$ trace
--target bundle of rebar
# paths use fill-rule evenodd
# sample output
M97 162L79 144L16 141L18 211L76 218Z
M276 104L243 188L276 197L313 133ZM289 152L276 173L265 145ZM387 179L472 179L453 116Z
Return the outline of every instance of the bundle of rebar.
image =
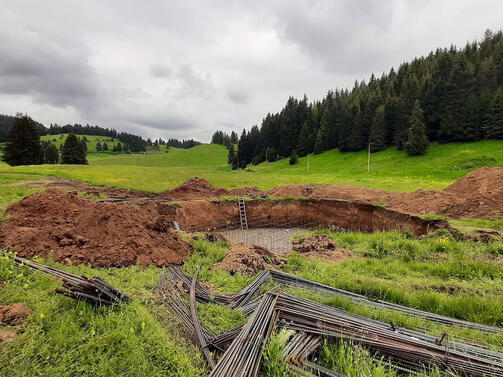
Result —
M263 349L270 336L277 319L275 314L276 298L275 294L269 294L264 296L257 308L243 327L238 335L222 356L216 366L210 374L210 377L256 377L260 371Z
M20 257L15 256L13 259L14 263L19 266L24 266L33 270L41 272L58 278L62 280L62 286L68 290L56 288L55 292L70 298L85 302L93 306L105 306L130 301L129 297L107 283L102 279L96 276L89 278L83 275L79 276L48 266L43 265L33 261Z
M329 296L339 296L347 298L356 303L360 303L377 308L399 311L409 315L422 318L426 320L448 326L457 326L469 329L493 333L499 333L503 334L503 329L496 327L467 321L454 318L409 307L380 300L372 300L365 296L341 289L336 288L309 280L288 274L281 271L273 270L269 270L272 280L278 284L289 286L295 286L316 291Z
M198 338L195 325L193 321L190 309L181 299L179 293L173 289L172 281L170 281L170 275L162 274L157 289L157 294L162 298L165 305L168 309L183 327L187 336L188 336L193 343L198 343ZM203 336L206 342L210 342L215 336L212 332L205 327L201 325Z
M350 314L342 310L317 303L297 296L285 294L275 294L277 318L285 328L329 338L349 340L362 345L394 360L398 365L414 371L422 371L426 366L433 365L442 370L453 371L461 375L480 376L503 376L503 354L485 349L453 342L448 342L430 341L424 337L418 337L399 331L388 324L360 316Z
M299 277L277 270L265 270L260 273L254 281L237 293L233 295L228 295L212 293L208 288L201 284L197 284L196 289L196 299L200 302L206 303L210 302L227 305L233 308L243 308L245 313L251 313L258 303L258 300L254 302L251 301L259 291L261 287L272 280L279 285L289 286L293 286L310 290L315 291L328 296L338 296L346 298L356 303L368 305L376 308L397 311L432 322L447 326L456 326L464 328L492 333L499 333L503 334L503 329L498 327L491 326L450 317L380 300L373 300L363 295L337 288ZM179 289L186 292L190 290L191 277L187 275L177 266L166 267L166 272L173 275L173 280L177 281Z

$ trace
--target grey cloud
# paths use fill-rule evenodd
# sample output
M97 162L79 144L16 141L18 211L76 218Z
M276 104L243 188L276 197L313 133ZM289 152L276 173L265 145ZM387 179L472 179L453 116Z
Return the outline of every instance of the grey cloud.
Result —
M7 94L30 94L36 102L49 104L58 107L74 105L90 108L94 107L97 95L95 87L95 78L93 70L89 63L85 52L81 49L70 46L57 45L43 35L35 32L22 32L16 36L4 34L0 40L0 92Z
M162 78L166 78L171 76L173 71L172 68L166 65L157 63L158 64L152 64L150 68L150 74L154 77Z
M249 99L249 94L244 91L245 90L231 89L227 89L226 93L228 97L233 103L238 104L244 104L248 103Z

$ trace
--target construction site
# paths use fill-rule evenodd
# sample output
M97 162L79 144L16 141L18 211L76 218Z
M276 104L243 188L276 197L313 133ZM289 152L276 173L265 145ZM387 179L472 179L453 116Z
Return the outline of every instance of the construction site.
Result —
M503 376L503 354L500 349L465 339L456 339L445 332L437 336L358 315L302 297L288 290L293 287L329 297L340 297L356 304L403 314L443 326L503 336L503 328L439 314L364 295L299 277L282 271L289 255L296 253L331 263L360 258L353 250L340 246L320 230L342 233L404 232L418 240L440 231L475 242L502 241L497 231L489 235L460 234L447 220L426 215L491 219L503 217L503 168L484 168L469 174L443 190L402 193L348 186L314 185L285 186L266 191L248 187L229 190L215 187L200 178L193 178L175 189L158 194L149 194L90 186L79 182L55 179L44 184L45 191L38 192L12 205L7 211L8 219L0 223L0 247L14 253L9 255L19 267L38 271L62 280L64 290L58 289L57 293L93 306L127 305L130 297L100 278L81 277L31 261L33 257L49 258L64 265L84 264L95 267L156 266L164 268L155 293L182 328L187 340L198 346L205 357L211 376L260 376L264 350L273 332L285 331L289 337L279 358L288 365L292 376L341 376L317 362L317 353L323 342L346 340L365 348L377 359L383 358L398 374L415 375L433 367L446 375L475 376ZM224 258L211 267L234 275L255 276L252 282L233 295L215 291L198 279L200 265L192 276L183 271L184 262L198 251L192 240L226 244L228 250ZM247 320L237 327L216 335L203 325L198 315L197 303L222 305L241 312Z

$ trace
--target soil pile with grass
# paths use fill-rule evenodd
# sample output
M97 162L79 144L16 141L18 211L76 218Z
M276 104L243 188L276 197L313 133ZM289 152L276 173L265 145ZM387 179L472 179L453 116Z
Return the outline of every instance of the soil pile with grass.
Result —
M160 196L169 198L186 199L190 199L210 197L215 197L227 195L229 194L229 191L223 188L216 187L211 184L206 180L202 178L195 177L186 181L176 188L172 190L168 190L160 194Z
M318 234L308 237L304 237L297 239L292 242L292 250L301 254L304 256L325 260L331 262L338 262L344 259L355 258L355 254L350 250L340 247L326 234Z
M0 306L0 342L9 342L13 341L16 337L16 331L12 329L5 327L1 325L15 326L20 325L27 317L33 313L29 307L22 303L16 303L12 305Z
M250 275L266 269L278 269L278 265L283 260L277 255L265 248L257 245L249 246L242 243L232 243L226 255L222 261L212 266L213 268L230 272L231 274L240 273L246 275Z
M176 232L169 228L169 224L165 218L159 218L159 214L144 207L138 207L122 203L118 204L102 203L92 199L80 197L76 194L54 190L49 190L32 195L11 206L7 211L8 220L0 223L0 247L14 249L19 255L29 257L36 255L47 257L66 264L83 263L94 266L117 267L138 264L143 267L152 264L160 266L171 264L181 264L192 252L190 244L181 239Z

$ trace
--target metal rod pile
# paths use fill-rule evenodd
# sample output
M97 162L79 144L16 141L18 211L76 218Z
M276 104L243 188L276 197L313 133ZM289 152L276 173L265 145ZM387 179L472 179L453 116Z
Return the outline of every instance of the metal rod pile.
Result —
M274 326L279 326L295 332L283 352L281 357L289 362L293 371L298 375L341 376L336 373L307 360L319 345L321 337L348 340L361 345L378 354L387 357L396 369L411 372L420 372L431 366L435 366L442 370L468 376L492 376L503 377L503 354L475 345L451 341L446 335L439 338L416 331L402 328L365 317L351 314L343 310L325 305L293 295L274 292L268 292L253 301L251 299L261 286L272 278L281 284L302 286L326 293L337 291L344 291L275 271L264 271L252 284L243 290L247 294L223 295L218 300L225 305L231 305L236 301L236 297L245 297L246 304L241 305L242 311L253 313L245 325L233 329L219 336L206 335L206 342L217 350L227 349L210 376L257 376L259 372L263 349ZM188 292L174 275L166 273L163 281L170 281L170 286L184 295ZM211 292L206 287L202 302L214 302L211 297ZM354 297L358 299L366 297L347 292L347 297ZM195 334L194 324L188 320L191 333ZM197 300L197 283L194 283L194 295ZM179 269L177 276L186 275ZM183 304L187 313L187 307Z
M200 284L196 284L196 299L200 302L206 303L210 302L227 305L233 308L243 308L244 313L251 313L258 303L258 301L252 302L253 297L257 294L262 286L268 283L272 279L276 284L287 286L293 286L315 291L328 296L339 296L347 298L354 302L371 306L376 308L392 310L402 312L410 316L419 317L432 322L448 326L456 326L464 328L492 333L498 333L503 334L502 328L471 322L413 308L380 300L372 300L365 296L352 292L323 284L275 270L265 270L251 283L239 292L233 295L214 294L207 288ZM181 282L178 286L183 293L190 291L191 277L185 274L179 267L174 266L165 268L167 273L174 275L174 279Z
M275 314L276 298L275 294L269 294L264 296L260 304L243 327L238 335L222 356L216 366L210 374L210 377L256 377L260 371L263 348L269 338L277 319Z
M130 301L129 297L107 283L102 279L98 277L89 278L83 275L79 276L51 267L47 266L19 257L13 257L14 263L19 266L24 266L29 268L58 278L62 280L62 286L68 290L56 288L55 292L74 299L85 302L93 306L106 306L118 303Z
M280 271L270 270L269 272L273 280L278 284L290 286L295 286L316 291L329 296L341 296L347 298L356 303L362 303L376 308L380 308L402 312L409 315L422 318L426 320L448 326L457 326L469 329L493 333L498 333L503 334L503 329L496 327L467 321L408 307L380 300L373 301L365 296L341 289L336 288L309 280L294 276Z
M275 294L277 318L285 328L334 339L346 339L362 345L394 360L401 366L411 370L420 371L426 366L434 365L443 370L453 371L458 374L474 376L503 376L503 354L485 349L453 342L446 342L442 345L439 340L433 341L419 333L410 333L398 331L394 326L360 316L350 314L342 310L324 305L296 296L284 294Z
M168 274L162 274L157 289L157 294L162 298L165 305L184 328L185 332L192 342L198 343L198 338L190 310L187 306L181 299L177 291L173 288L177 281L171 280L172 276ZM213 333L205 327L201 325L201 329L205 340L207 342L216 337Z
M191 283L190 294L190 306L192 322L193 323L197 339L210 366L212 369L216 366L213 358L208 348L208 340L203 333L201 324L197 314L197 310L195 294L195 289L197 281L197 277L200 269L200 264L196 270Z

